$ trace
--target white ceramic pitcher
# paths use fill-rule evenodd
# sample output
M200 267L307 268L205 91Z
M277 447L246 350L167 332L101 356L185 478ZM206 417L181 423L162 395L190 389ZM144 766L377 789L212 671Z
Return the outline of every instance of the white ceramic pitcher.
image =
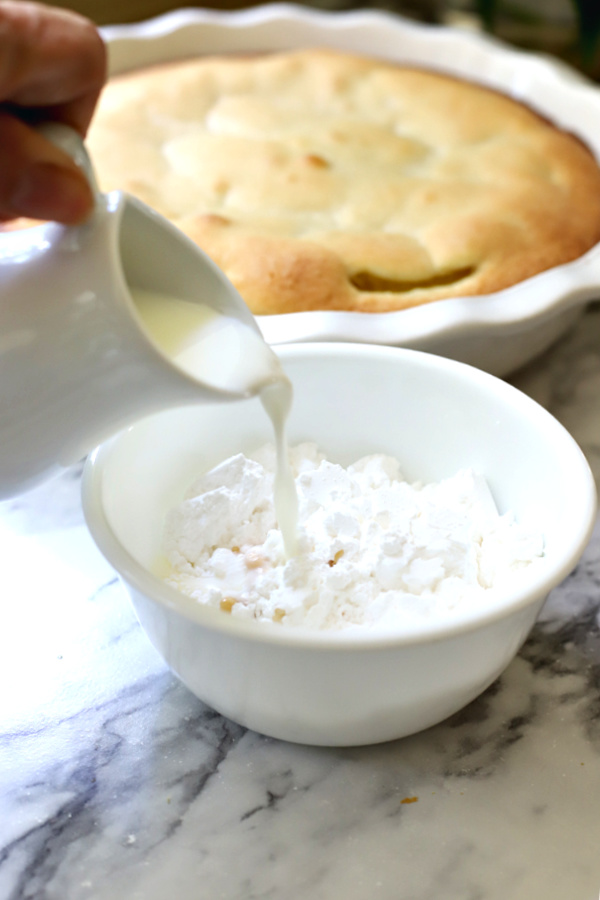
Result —
M260 332L250 311L226 277L200 249L163 218L137 200L121 192L97 194L96 208L89 220L81 226L67 227L52 223L0 235L0 499L20 492L76 461L109 436L143 416L168 407L206 401L237 399L244 394L231 393L194 379L168 360L145 332L137 315L128 287L136 287L202 303ZM96 184L80 137L62 126L50 126L46 136L64 148L86 171L94 190Z

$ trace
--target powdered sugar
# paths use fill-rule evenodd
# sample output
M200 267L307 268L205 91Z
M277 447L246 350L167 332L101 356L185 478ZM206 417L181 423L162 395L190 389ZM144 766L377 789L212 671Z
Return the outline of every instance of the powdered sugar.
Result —
M381 455L368 456L345 468L327 460L314 444L305 443L289 451L299 497L298 554L287 561L273 506L274 448L268 444L250 458L238 454L196 480L182 503L168 513L165 531L165 551L172 570L166 580L182 592L236 616L319 629L366 627L402 628L410 623L485 603L488 592L498 589L543 555L543 538L522 528L510 513L500 516L484 478L469 469L438 483L423 485L405 482L396 459Z

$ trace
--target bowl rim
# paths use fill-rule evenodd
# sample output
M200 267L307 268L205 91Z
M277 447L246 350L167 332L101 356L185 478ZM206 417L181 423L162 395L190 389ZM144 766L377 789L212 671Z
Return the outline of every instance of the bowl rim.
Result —
M428 622L420 623L400 633L374 629L315 630L304 626L280 628L270 623L241 619L223 614L221 610L203 605L166 584L142 565L123 547L111 526L102 504L103 470L122 437L137 427L132 425L95 449L86 460L82 481L82 505L87 526L99 549L124 581L154 603L180 615L197 625L217 633L250 641L288 647L353 651L418 645L451 639L486 627L545 600L547 594L572 572L590 540L597 514L597 494L593 474L581 449L563 425L536 401L503 380L466 364L421 351L374 345L318 342L286 345L278 349L283 362L307 356L333 358L351 358L357 354L365 358L401 356L407 360L450 373L460 371L475 383L521 407L529 417L535 417L565 446L573 462L568 475L580 504L575 527L567 536L560 557L555 563L544 568L541 579L534 570L529 576L526 570L502 601L490 609L470 611L468 615L455 621L445 620L440 624Z
M138 23L107 26L101 29L108 46L110 74L136 67L136 52L146 61L178 58L186 42L205 39L208 52L219 53L223 40L230 51L249 49L284 50L313 43L354 50L388 59L419 63L493 87L533 107L582 139L600 162L600 92L584 76L558 59L512 47L489 35L450 26L421 23L384 10L319 11L291 3L274 3L237 10L181 8ZM483 336L508 337L596 299L600 285L600 241L579 258L534 275L512 286L490 294L443 299L397 311L367 313L352 311L305 311L256 317L266 341L274 344L334 340L433 349L429 344ZM430 58L431 48L435 49L435 61Z

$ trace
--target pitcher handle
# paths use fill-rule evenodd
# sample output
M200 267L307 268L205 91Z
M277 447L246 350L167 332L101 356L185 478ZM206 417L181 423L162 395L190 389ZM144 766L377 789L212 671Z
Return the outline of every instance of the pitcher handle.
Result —
M97 201L100 195L97 181L92 163L81 135L75 129L60 123L48 122L38 125L35 130L57 147L65 152L85 174L95 199Z

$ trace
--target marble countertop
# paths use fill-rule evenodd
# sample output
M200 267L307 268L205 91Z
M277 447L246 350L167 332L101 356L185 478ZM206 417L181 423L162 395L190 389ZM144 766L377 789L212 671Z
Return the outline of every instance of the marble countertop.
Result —
M122 587L86 532L79 500L80 467L30 494L0 505L0 546L3 616L0 637L0 899L5 900L435 900L598 900L600 885L600 529L596 532L578 569L550 597L529 641L501 678L474 703L441 725L409 738L379 746L338 750L290 745L254 734L219 716L196 699L168 671L139 628ZM600 306L594 306L558 345L515 377L513 382L548 408L575 435L600 480Z

